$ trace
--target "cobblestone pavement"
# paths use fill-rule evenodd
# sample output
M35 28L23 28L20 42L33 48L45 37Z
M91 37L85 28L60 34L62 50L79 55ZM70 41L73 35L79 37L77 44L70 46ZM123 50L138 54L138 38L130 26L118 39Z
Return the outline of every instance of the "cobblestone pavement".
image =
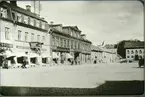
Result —
M98 86L101 84L105 83L105 81L115 81L120 80L118 81L131 80L143 80L144 78L144 68L138 68L138 67L137 63L121 63L123 64L117 63L108 64L102 63L104 64L96 64L78 65L74 65L72 66L68 65L52 66L40 67L36 67L24 69L19 68L15 69L1 69L1 85L4 86L22 86L41 87L62 87L81 88L93 88Z

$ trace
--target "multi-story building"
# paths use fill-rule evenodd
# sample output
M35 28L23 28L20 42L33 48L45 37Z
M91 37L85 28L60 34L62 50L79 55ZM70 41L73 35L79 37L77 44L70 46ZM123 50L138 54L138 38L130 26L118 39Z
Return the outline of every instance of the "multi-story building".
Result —
M129 61L138 60L140 56L141 57L144 58L144 41L140 42L133 42L129 41L131 42L125 42L124 49L125 47L126 55L126 59Z
M91 48L91 63L95 63L93 64L98 63L102 63L103 62L102 58L103 60L103 50L98 47L99 46L92 45Z
M77 26L62 26L62 24L55 24L51 23L50 25L51 29L52 41L52 46L53 58L57 58L59 63L61 63L62 64L67 62L69 58L70 59L71 59L74 64L79 64L90 63L91 61L91 43L90 41L86 39L86 35L85 34L81 34L81 32L78 28Z
M42 63L48 63L49 58L47 57L50 57L50 36L48 33L48 25L47 21L46 21L38 15L34 13L31 12L31 6L27 5L26 8L26 9L21 8L17 6L17 2L15 1L10 1L10 3L6 2L7 1L4 1L0 2L0 48L1 52L6 50L10 50L12 56L12 54L17 57L14 57L15 63L19 63L19 57L24 56L27 54L30 60L28 61L31 63L39 64Z

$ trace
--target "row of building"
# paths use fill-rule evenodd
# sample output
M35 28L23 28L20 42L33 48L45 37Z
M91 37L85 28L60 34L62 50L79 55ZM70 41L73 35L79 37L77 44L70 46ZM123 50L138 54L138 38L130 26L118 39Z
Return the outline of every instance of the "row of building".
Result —
M19 64L23 63L23 57L28 57L29 63L30 64L34 65L35 64L41 65L46 64L83 64L98 63L102 63L115 62L120 58L117 54L117 49L111 47L111 48L99 46L94 46L91 41L87 39L85 34L83 34L81 30L76 26L64 26L61 24L55 24L52 22L48 23L45 19L37 14L32 12L31 10L31 6L27 5L26 4L26 9L17 6L17 1L13 1L7 2L8 1L3 1L1 2L0 3L0 57L4 55L8 57L9 57L9 61L11 65ZM2 58L0 58L0 61L2 61Z
M0 2L0 52L1 56L5 55L10 58L10 64L18 64L23 62L23 58L20 57L28 57L29 63L30 64L50 64L54 63L61 64L80 64L91 63L91 46L92 42L86 39L86 35L81 33L83 32L76 26L64 26L61 24L54 24L53 22L49 23L43 18L39 16L39 15L32 12L31 11L31 6L27 5L25 9L21 8L17 6L17 1L11 1L9 2L4 1Z

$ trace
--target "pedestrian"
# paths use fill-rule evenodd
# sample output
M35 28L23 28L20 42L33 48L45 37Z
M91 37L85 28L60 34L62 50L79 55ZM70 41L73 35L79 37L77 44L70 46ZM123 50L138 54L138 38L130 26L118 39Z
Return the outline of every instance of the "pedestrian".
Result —
M9 69L8 68L8 61L6 57L4 57L3 62L3 68Z
M26 68L27 63L28 65L27 57L24 57L23 59L22 68Z
M143 60L141 56L139 58L139 62L138 63L139 67L141 67L143 63Z

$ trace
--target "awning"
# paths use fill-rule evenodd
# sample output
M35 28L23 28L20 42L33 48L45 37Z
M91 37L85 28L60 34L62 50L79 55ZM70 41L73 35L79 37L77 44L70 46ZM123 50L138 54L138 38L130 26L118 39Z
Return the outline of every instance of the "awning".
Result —
M40 57L38 54L34 53L29 53L29 55L27 55L31 58L36 57Z
M73 56L71 54L67 53L66 56L68 58L73 58Z
M18 57L28 57L28 55L24 52L15 52L15 55Z
M56 52L53 52L52 55L53 58L59 58L59 57Z
M16 55L10 51L8 50L4 52L3 55L4 55L8 58L9 57L15 57Z
M50 55L46 53L42 53L41 56L41 57L45 58L48 57L50 58L51 56Z

